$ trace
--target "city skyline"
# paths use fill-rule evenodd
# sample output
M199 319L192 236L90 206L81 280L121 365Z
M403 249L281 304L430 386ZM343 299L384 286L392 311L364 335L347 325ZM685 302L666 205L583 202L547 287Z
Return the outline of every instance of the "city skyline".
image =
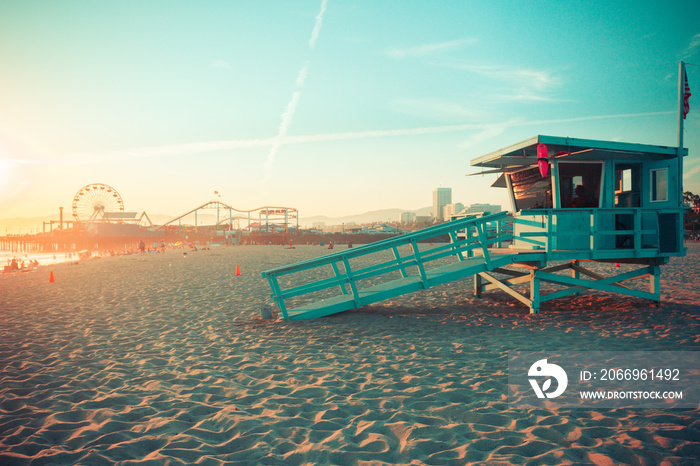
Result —
M467 177L472 159L539 134L674 146L677 142L678 61L686 61L690 87L694 94L685 124L685 191L700 192L700 66L700 46L699 5L693 1L649 2L543 2L515 5L506 1L490 2L487 6L457 2L415 2L402 6L361 1L352 4L320 0L297 2L143 2L96 3L80 1L0 3L0 159L0 218L46 216L67 208L78 189L90 183L106 183L120 192L127 210L174 216L219 192L222 201L242 210L274 204L295 207L305 216L344 216L387 208L414 209L427 205L435 186L452 186L453 197L465 203L490 203L509 208L505 190L491 188L495 175Z

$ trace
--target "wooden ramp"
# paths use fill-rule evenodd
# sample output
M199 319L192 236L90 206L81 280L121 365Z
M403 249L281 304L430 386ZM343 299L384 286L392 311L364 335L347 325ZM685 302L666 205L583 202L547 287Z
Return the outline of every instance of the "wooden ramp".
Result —
M480 217L468 217L374 243L333 253L322 257L263 272L263 277L268 278L272 291L272 296L285 319L311 319L361 307L369 304L474 275L528 259L522 255L503 253L491 253L488 247L513 238L510 233L502 234L500 224L507 220L507 214L504 212ZM447 235L451 238L451 242L430 244L429 240ZM536 260L541 254L530 254Z

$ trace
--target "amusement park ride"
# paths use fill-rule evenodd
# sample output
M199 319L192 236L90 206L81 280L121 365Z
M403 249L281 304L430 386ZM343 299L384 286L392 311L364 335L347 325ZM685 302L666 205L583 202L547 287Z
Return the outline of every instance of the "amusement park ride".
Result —
M72 205L72 212L76 222L84 223L87 229L97 222L116 222L136 224L141 224L145 218L149 226L154 226L144 211L139 217L137 212L124 212L124 203L119 193L113 188L107 185L98 183L94 183L83 187L78 191L74 197Z
M207 202L156 227L144 210L141 214L125 211L123 199L116 189L106 184L94 183L80 188L73 198L72 207L73 220L63 220L63 207L60 208L60 220L56 221L44 222L44 232L48 224L52 232L55 224L59 224L60 231L69 226L74 230L85 230L96 231L100 234L123 233L127 230L138 232L140 228L152 231L162 230L174 222L178 222L178 232L181 231L183 221L192 220L187 217L194 214L194 225L195 229L199 226L198 211L216 208L216 223L212 228L232 232L241 232L240 221L247 219L247 230L251 231L255 225L251 214L258 214L258 231L267 233L283 228L285 232L289 231L291 222L296 219L296 226L298 230L298 212L296 208L267 206L249 210L236 209L217 200ZM228 212L228 216L222 216L221 211Z
M296 220L295 231L298 231L298 213L297 209L289 207L279 207L265 206L250 210L243 210L232 207L218 200L214 200L205 203L180 215L169 220L157 228L157 230L164 229L169 225L178 222L178 232L182 227L182 220L194 214L194 225L198 226L198 212L202 210L212 209L216 209L216 227L224 226L230 231L241 231L241 220L247 221L247 226L244 228L249 232L253 231L254 226L252 214L258 214L257 230L261 232L269 233L273 230L283 229L285 233L289 231L292 220Z
M145 211L139 216L137 212L125 212L122 197L114 188L105 184L93 183L80 188L76 193L72 202L72 210L73 220L63 220L63 207L60 207L60 221L43 222L45 231L47 223L53 231L54 224L58 223L60 230L64 230L64 225L81 230L93 230L97 225L114 224L130 224L136 226L154 226Z

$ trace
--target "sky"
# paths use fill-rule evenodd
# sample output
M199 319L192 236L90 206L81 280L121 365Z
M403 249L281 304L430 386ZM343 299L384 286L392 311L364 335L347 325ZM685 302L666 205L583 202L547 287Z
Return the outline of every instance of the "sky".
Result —
M68 212L79 188L96 182L110 185L120 193L126 210L176 216L215 198L243 211L268 205L298 208L301 218L319 215L335 217L388 208L415 209L431 205L435 187L452 187L453 202L508 204L505 190L490 187L497 175L470 176L470 160L538 134L661 145L678 145L678 62L700 65L700 3L696 0L636 1L394 1L384 0L212 1L22 1L0 0L0 218L54 215L62 205ZM685 161L685 189L700 194L700 66L686 66L692 95L683 138L690 154Z

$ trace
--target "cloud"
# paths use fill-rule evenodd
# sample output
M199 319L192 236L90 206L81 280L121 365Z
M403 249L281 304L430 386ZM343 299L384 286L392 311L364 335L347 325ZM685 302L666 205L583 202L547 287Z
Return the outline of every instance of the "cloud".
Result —
M700 173L700 164L693 164L692 163L687 165L684 166L684 170L683 177L684 181L694 181L696 175ZM691 167L687 166L691 164L693 165L695 165Z
M525 88L517 89L510 93L495 94L493 97L505 101L528 101L551 102L561 102L565 99L559 99L547 96L543 94L537 93L532 90Z
M499 136L504 133L508 126L509 126L508 123L496 124L488 126L468 137L468 139L459 145L460 149L467 149L485 141L487 141Z
M306 78L308 65L308 60L307 62L300 70L297 75L296 84L297 87L299 88L303 87Z
M105 153L93 153L75 154L65 157L52 158L50 163L60 164L67 163L96 163L108 160L123 160L127 158L139 158L194 154L250 148L270 147L273 161L279 147L283 145L338 141L386 137L415 136L454 132L477 131L465 144L469 145L469 141L480 142L498 136L510 128L585 121L644 117L675 114L675 111L666 111L637 113L601 115L563 119L540 120L513 119L506 122L452 125L365 131L293 136L286 135L300 97L300 92L295 92L282 115L282 121L278 135L271 138L215 141L136 148ZM28 161L22 161L22 163L39 163ZM269 154L266 166L270 160Z
M696 52L700 47L700 32L691 38L689 45L685 48L681 54L681 61L685 61L690 59L694 56Z
M301 91L296 91L287 105L281 119L279 130L277 136L272 141L272 145L268 154L268 156L264 165L265 175L265 181L269 178L271 169L275 159L277 151L282 144L282 142L292 122L301 95Z
M393 48L387 51L387 54L391 57L397 59L401 59L409 57L416 57L429 56L445 52L457 48L473 45L479 41L474 38L464 38L444 42L427 44L405 48Z
M553 98L549 94L553 89L561 86L562 82L559 76L550 71L546 70L527 68L516 68L505 66L477 66L451 63L446 66L476 74L488 78L490 82L498 81L501 83L496 87L502 92L491 94L489 98L497 98L507 101L562 101L561 99Z
M479 119L484 117L483 112L466 107L455 102L437 99L398 99L393 102L392 107L394 111L416 116L446 119L452 120L465 119Z
M519 82L526 81L530 87L541 89L545 89L550 87L560 85L560 79L552 74L548 72L540 70L522 69L513 71L513 79Z
M549 71L539 69L539 70L528 68L516 68L505 66L481 66L458 64L449 64L450 67L463 70L481 75L492 79L520 83L528 87L542 89L562 84L560 78Z
M309 45L310 49L314 48L319 35L322 23L324 14L327 6L327 0L322 0L320 10L316 18L315 24L309 41Z
M215 68L226 69L230 69L232 68L230 64L226 61L221 59L218 59L213 62L213 67Z
M283 145L384 137L405 136L451 132L482 128L485 125L458 125L381 130L294 136L285 136L291 122L291 118L301 95L297 91L287 106L282 116L279 135L269 138L215 141L168 145L127 149L102 153L77 153L62 157L53 157L45 163L66 164L97 163L109 160L123 160L129 158L145 158L184 155L252 148L271 147L266 164L268 166L271 153L273 161L278 148Z
M283 142L288 130L291 126L301 94L300 89L293 93L292 97L281 116L280 124L277 135L271 139L270 149L264 165L264 170L263 183L267 182L271 174L272 167L275 161L276 155ZM297 89L303 87L307 72L308 62L300 69L297 75L296 82Z
M632 113L622 114L600 115L596 116L578 117L563 119L528 121L518 125L518 126L537 125L560 123L566 123L586 121L596 120L643 117L675 114L675 111L660 111L656 112Z
M264 171L263 184L269 179L276 155L288 130L292 123L301 94L299 90L303 87L306 77L309 63L308 59L297 74L296 83L297 89L283 112L277 136L273 140L268 156L264 165ZM327 4L327 0L322 0L321 6L314 25L309 42L309 48L313 49L318 38Z
M44 163L40 160L32 159L8 158L0 158L0 167L7 167L17 165L39 165Z

